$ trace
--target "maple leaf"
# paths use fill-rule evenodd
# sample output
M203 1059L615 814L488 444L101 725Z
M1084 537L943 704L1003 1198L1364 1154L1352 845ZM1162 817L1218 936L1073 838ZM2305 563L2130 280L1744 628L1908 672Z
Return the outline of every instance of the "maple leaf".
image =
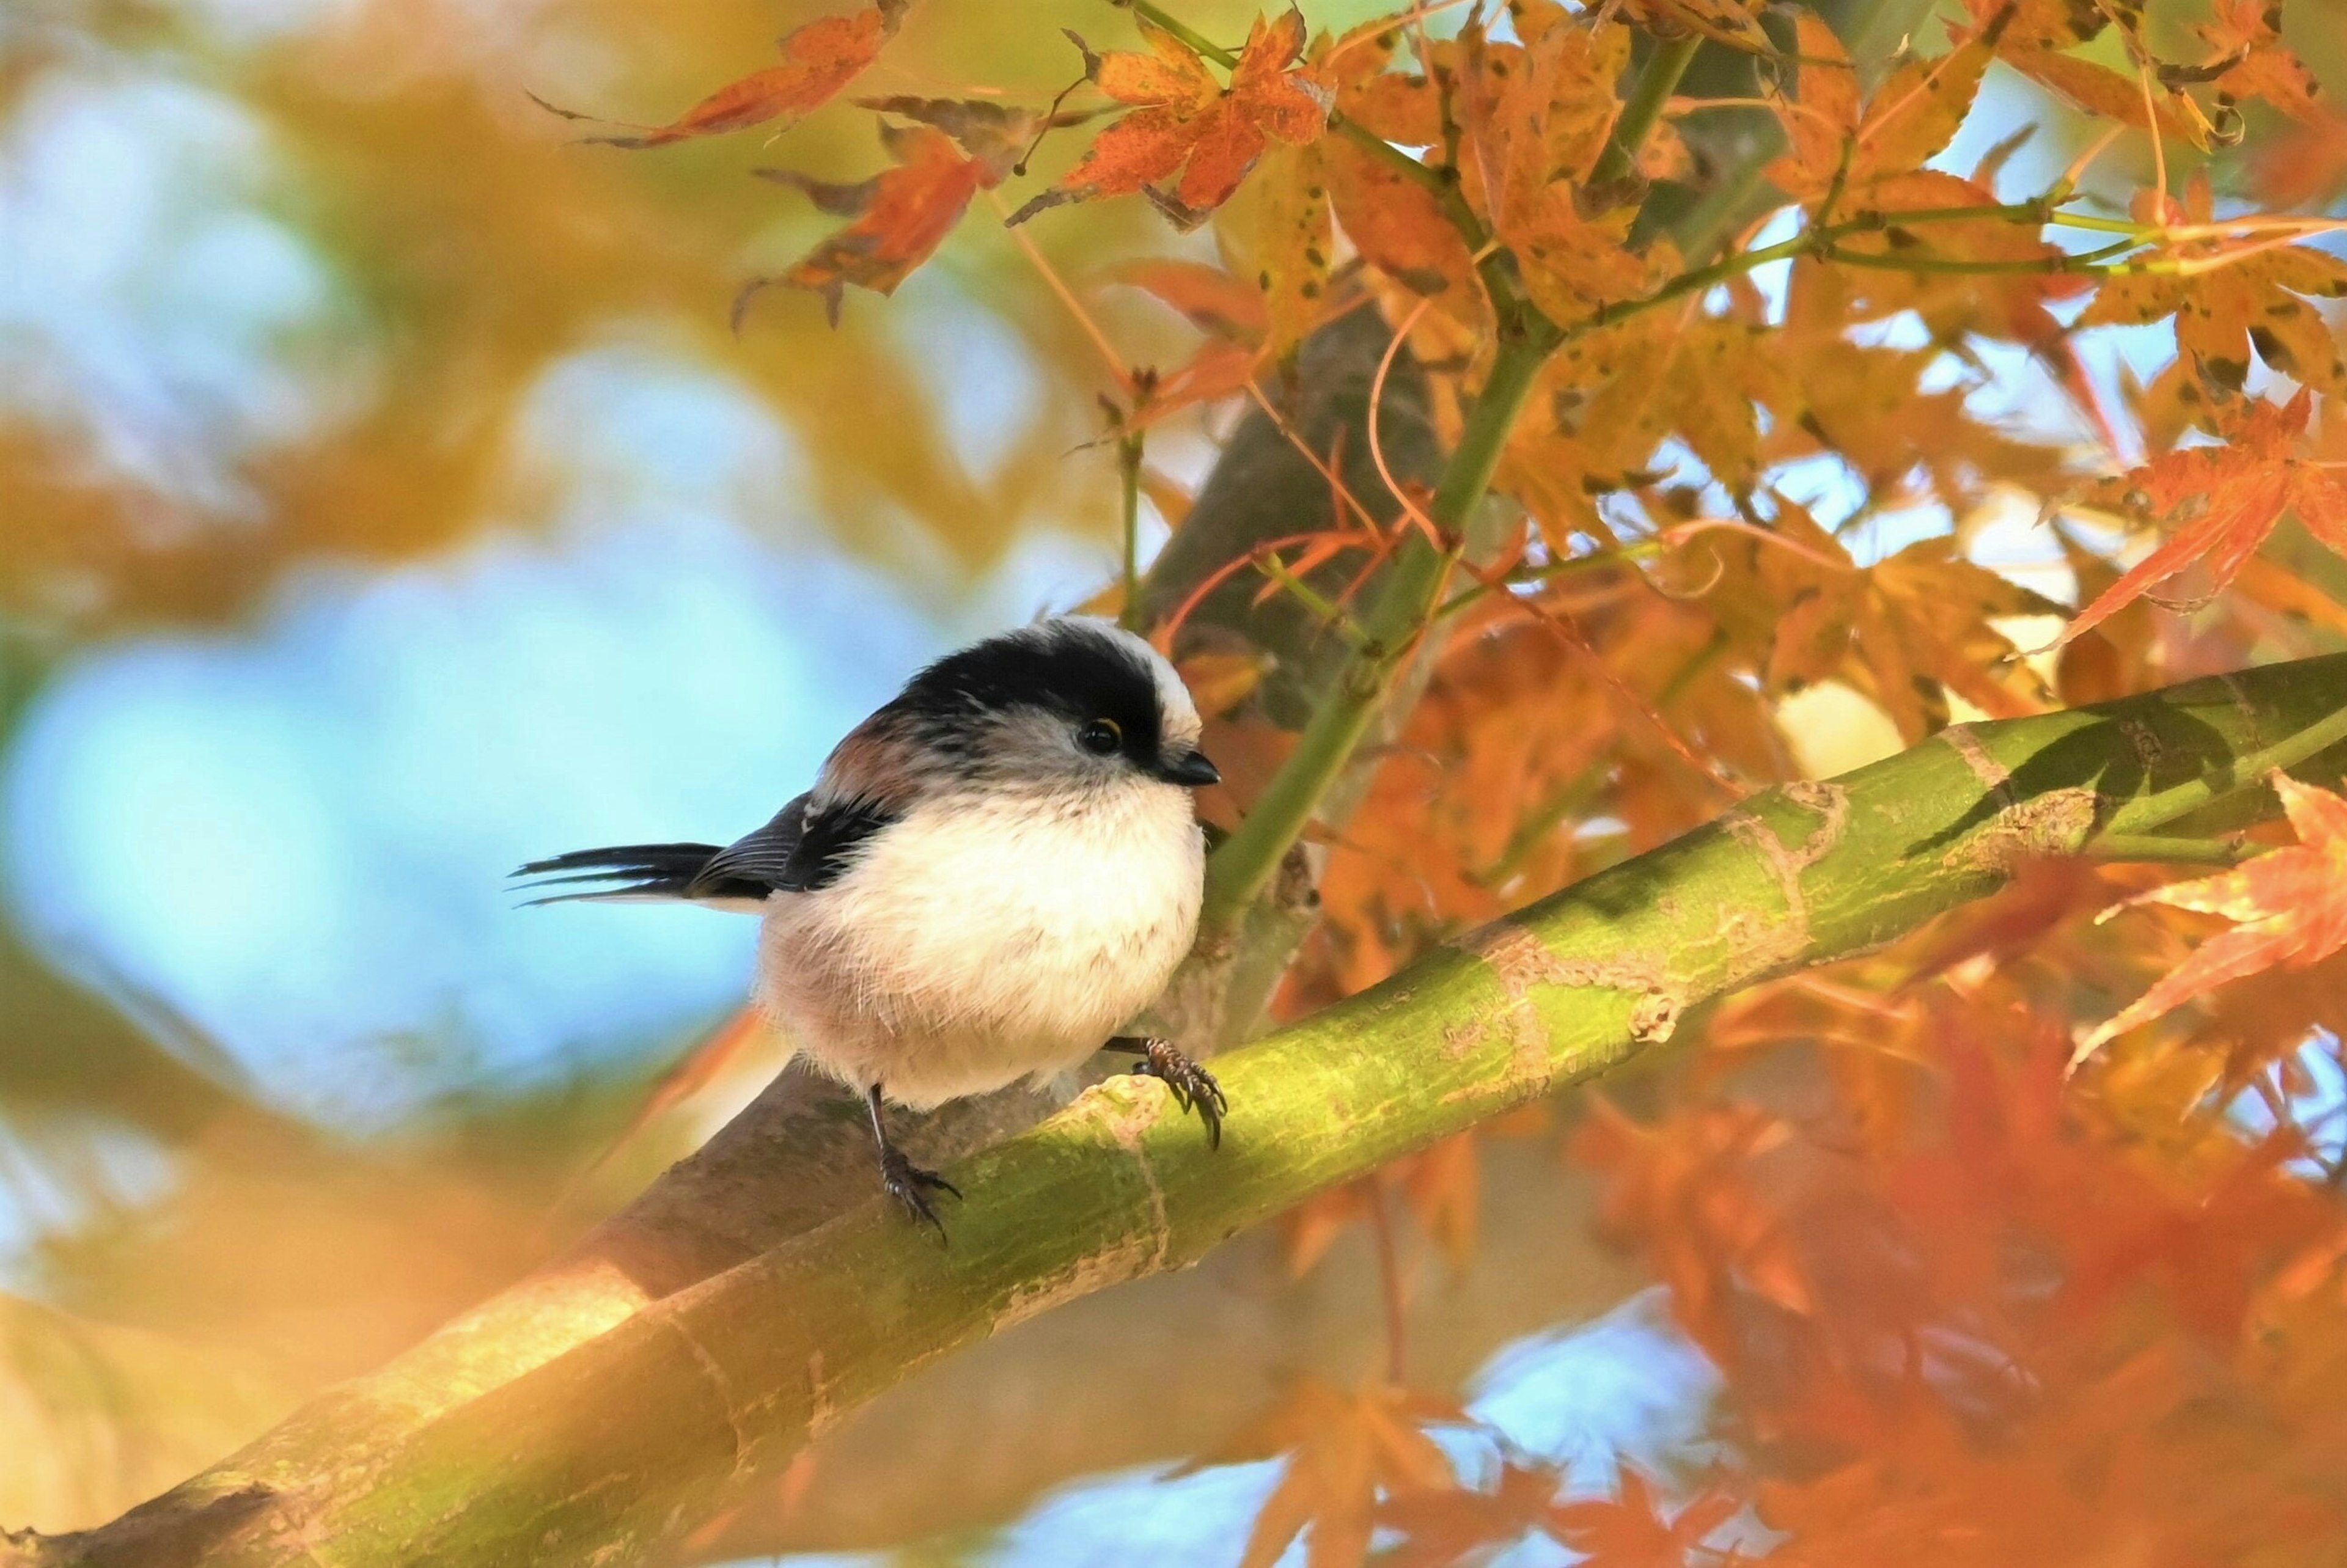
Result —
M1883 220L1881 229L1837 241L1840 251L1886 257L1949 258L2018 268L2033 261L2049 264L2043 275L2022 271L1987 274L1854 266L1839 270L1844 302L1855 321L1882 320L1913 310L1932 331L1932 342L1956 346L1973 333L2024 343L2038 353L2058 374L2066 368L2068 329L2047 310L2047 302L2078 294L2092 286L2087 279L2049 271L2059 251L2032 227L1993 218L1910 228L1900 223L1901 212L1993 206L1997 199L1986 180L1925 169L1884 178L1870 190L1868 206Z
M631 149L656 148L692 138L724 133L780 119L785 127L827 102L873 62L882 46L896 31L911 0L876 0L872 9L846 16L825 16L805 24L779 40L783 63L753 73L715 90L667 125L641 128L634 134L591 137L590 143ZM599 118L556 107L532 95L540 107L567 119Z
M1469 284L1474 272L1471 251L1432 191L1348 140L1330 138L1318 146L1326 168L1334 215L1362 257L1397 282L1420 294L1440 294L1455 284Z
M2175 251L2181 271L2128 274L2106 281L2076 323L2082 328L2109 324L2144 324L2175 315L2178 349L2218 388L2239 391L2247 379L2251 346L2266 364L2302 384L2334 396L2347 395L2347 370L2328 322L2304 298L2347 298L2347 261L2305 246L2270 246L2230 259L2218 244L2187 244ZM2195 175L2185 194L2187 218L2196 225L2209 222L2212 199L2205 176Z
M1199 262L1146 260L1125 264L1110 274L1110 280L1143 289L1183 315L1207 338L1189 359L1173 370L1141 369L1134 375L1137 406L1129 417L1135 427L1149 425L1184 407L1230 395L1244 389L1264 357L1269 321L1264 293L1225 271Z
M1275 146L1265 156L1245 190L1220 210L1216 221L1216 240L1234 274L1253 278L1262 297L1266 329L1262 353L1271 360L1285 356L1316 327L1327 311L1327 292L1334 245L1327 181L1322 160L1323 143Z
M1768 166L1768 178L1798 200L1814 200L1838 187L1860 200L1887 177L1912 172L1947 146L1962 125L1993 53L1993 36L1975 37L1937 59L1911 59L1888 77L1860 109L1857 77L1847 54L1830 28L1813 13L1803 11L1796 24L1800 62L1798 101L1778 100L1778 112L1792 150Z
M2261 142L2254 151L2252 175L2258 197L2269 209L2283 210L2327 208L2332 199L2347 187L2347 115L2332 108L2272 139Z
M1014 224L1059 204L1145 190L1180 227L1193 227L1230 197L1273 139L1299 144L1317 139L1327 125L1334 97L1308 70L1294 69L1307 41L1302 13L1292 9L1276 23L1257 16L1226 88L1219 87L1201 58L1176 36L1143 18L1138 24L1148 51L1094 54L1079 35L1069 34L1084 56L1087 76L1102 92L1133 109L1100 135L1084 157L1057 185L1026 203L1009 220ZM1154 186L1178 173L1181 178L1170 192Z
M986 164L995 184L1010 174L1048 118L1040 112L986 99L958 99L894 96L855 99L858 107L929 125L951 136L969 156Z
M1382 1568L1442 1568L1476 1558L1480 1550L1513 1543L1544 1523L1562 1478L1555 1471L1503 1460L1497 1483L1490 1489L1448 1489L1414 1493L1389 1501L1378 1509L1378 1523L1402 1532L1404 1541L1381 1561Z
M1619 1471L1619 1497L1558 1504L1549 1511L1545 1528L1562 1543L1583 1554L1588 1568L1681 1568L1712 1533L1735 1514L1740 1505L1735 1498L1713 1491L1695 1498L1669 1520L1663 1517L1651 1486L1637 1470L1625 1466Z
M2206 560L2211 595L2222 589L2289 509L2293 507L2310 534L2336 552L2347 556L2347 475L2307 462L2292 453L2310 414L2311 394L2303 388L2285 405L2261 400L2235 423L2228 446L2193 447L2170 452L2123 477L2102 482L2087 497L2089 504L2178 525L2168 539L2094 600L2065 630L2059 641L2069 642L2139 596L2198 561Z
M2144 6L2141 0L1963 0L1975 27L2001 23L2000 51L2007 56L2039 49L2058 49L2096 39L2114 20L2132 27Z
M2000 718L2043 710L2049 698L1989 620L2050 609L2046 602L1963 558L1947 535L1920 540L1862 570L1850 561L1840 540L1817 525L1806 509L1779 496L1772 532L1797 549L1751 540L1713 546L1727 571L1708 599L1724 622L1767 644L1766 691L1785 693L1835 679L1873 697L1911 744L1947 723L1950 692Z
M800 189L823 210L856 220L848 227L830 236L785 272L752 281L737 294L733 314L737 332L750 301L762 290L777 285L808 289L823 296L828 318L837 325L844 287L849 283L887 295L943 242L977 191L999 182L1002 169L989 159L966 157L952 136L928 126L900 127L882 125L883 144L900 167L856 185L833 184L788 169L758 169L759 176Z
M1423 1429L1428 1422L1460 1422L1466 1418L1453 1403L1385 1385L1345 1390L1307 1377L1297 1380L1279 1405L1214 1458L1218 1463L1287 1452L1286 1465L1250 1530L1240 1568L1268 1568L1308 1529L1307 1553L1311 1568L1349 1568L1365 1561L1377 1520L1378 1501L1454 1489L1456 1482L1449 1460Z
M2170 68L2163 77L2212 80L2219 105L2225 108L2244 98L2262 99L2297 120L2312 122L2322 115L2319 85L2305 66L2282 44L2280 0L2215 0L2213 20L2194 29L2219 54L2213 63L2179 73Z
M2275 968L2305 968L2347 946L2347 798L2276 772L2269 776L2301 843L2269 852L2229 872L2153 889L2105 911L2098 920L2137 905L2151 902L2233 920L2234 928L2201 944L2183 964L2157 982L2143 996L2082 1038L2072 1059L2073 1068L2109 1040L2225 982Z
M1432 191L1349 139L1331 137L1314 144L1336 220L1364 259L1417 293L1433 295L1472 277L1470 250ZM1313 69L1334 89L1337 110L1350 123L1399 147L1434 147L1442 139L1440 98L1427 74L1389 71L1403 34L1389 18L1364 25L1316 46ZM1438 59L1456 54L1456 46L1447 42L1430 46Z
M1555 202L1575 206L1574 186L1584 185L1606 148L1620 105L1614 89L1633 54L1630 29L1617 22L1593 28L1553 22L1535 26L1525 45L1491 43L1479 26L1463 30L1458 46L1457 110L1463 134L1460 170L1470 200L1504 237L1536 225Z

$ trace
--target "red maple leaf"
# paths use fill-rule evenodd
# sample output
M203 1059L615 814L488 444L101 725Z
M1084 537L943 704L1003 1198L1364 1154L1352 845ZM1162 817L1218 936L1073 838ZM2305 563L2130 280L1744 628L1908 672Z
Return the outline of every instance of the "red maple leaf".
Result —
M781 38L782 63L753 73L715 90L667 125L637 128L634 134L589 138L592 143L632 149L658 147L696 137L729 132L778 118L794 121L828 101L874 61L881 46L894 33L911 0L876 0L873 8L849 16L822 16ZM599 118L557 107L531 94L540 107L569 119Z
M2225 917L2235 927L2204 943L2187 960L2133 1003L2082 1039L2072 1060L2074 1066L2106 1041L2219 985L2278 966L2302 969L2347 947L2347 798L2276 773L2271 779L2301 845L2271 851L2229 872L2154 889L2105 911L2103 918L2135 904L2152 903Z
M2302 389L2286 405L2259 401L2233 428L2229 445L2180 449L2100 486L2089 499L2175 525L2168 538L2093 601L2065 629L2059 641L2069 642L2157 584L2206 559L2211 594L2221 589L2275 527L2284 510L2293 507L2310 533L2335 551L2347 556L2347 476L2301 459L2292 451L2309 416L2311 394Z
M1229 198L1273 138L1298 144L1313 141L1326 127L1334 97L1307 71L1294 68L1304 48L1307 25L1293 8L1276 23L1257 16L1226 88L1218 86L1201 57L1172 34L1144 20L1138 23L1148 51L1094 54L1078 35L1069 34L1084 54L1087 75L1105 94L1133 109L1102 134L1086 155L1057 185L1026 203L1010 220L1014 224L1054 205L1144 190L1182 226L1192 226ZM1169 192L1153 185L1179 172L1180 179Z

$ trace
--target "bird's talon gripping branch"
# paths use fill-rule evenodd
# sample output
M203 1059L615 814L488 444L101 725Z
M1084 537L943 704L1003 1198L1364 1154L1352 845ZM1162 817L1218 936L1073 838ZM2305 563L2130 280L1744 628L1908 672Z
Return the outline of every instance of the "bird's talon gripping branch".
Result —
M1213 1074L1168 1042L1153 1037L1137 1043L1143 1060L1132 1070L1134 1074L1153 1077L1166 1084L1183 1111L1196 1112L1204 1125L1211 1148L1219 1148L1222 1120L1227 1110L1227 1099Z
M944 1227L928 1194L939 1191L958 1200L962 1195L958 1188L934 1171L916 1165L902 1151L892 1146L884 1150L881 1156L882 1180L885 1190L916 1220L924 1221L944 1235Z

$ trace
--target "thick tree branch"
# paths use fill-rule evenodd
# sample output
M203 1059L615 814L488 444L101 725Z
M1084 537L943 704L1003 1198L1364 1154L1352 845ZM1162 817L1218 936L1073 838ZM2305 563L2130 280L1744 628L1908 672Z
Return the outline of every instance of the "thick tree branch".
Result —
M2000 886L2025 857L2078 852L2102 829L2200 782L2239 812L2271 809L2263 786L2241 766L2347 707L2347 656L2334 654L2045 717L1953 728L1900 755L1834 780L1765 791L1723 818L1444 948L1389 982L1218 1062L1235 1112L1223 1151L1213 1154L1154 1083L1122 1078L949 1173L969 1194L945 1248L876 1200L663 1301L502 1387L458 1399L387 1443L331 1398L295 1417L282 1433L97 1532L19 1547L30 1563L236 1564L639 1561L854 1409L923 1365L1105 1286L1184 1266L1277 1210L1563 1084L1594 1075L1667 1039L1687 1007L1762 978L1872 948ZM2331 747L2301 764L2315 777L2347 765L2347 747Z

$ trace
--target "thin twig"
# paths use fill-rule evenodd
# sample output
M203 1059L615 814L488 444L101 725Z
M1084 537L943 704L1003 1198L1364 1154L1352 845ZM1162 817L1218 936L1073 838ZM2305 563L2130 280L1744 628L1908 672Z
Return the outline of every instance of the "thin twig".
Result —
M1118 442L1118 458L1121 485L1122 544L1122 600L1118 623L1130 630L1140 628L1141 601L1139 550L1139 530L1140 479L1145 443L1145 429L1128 428Z

